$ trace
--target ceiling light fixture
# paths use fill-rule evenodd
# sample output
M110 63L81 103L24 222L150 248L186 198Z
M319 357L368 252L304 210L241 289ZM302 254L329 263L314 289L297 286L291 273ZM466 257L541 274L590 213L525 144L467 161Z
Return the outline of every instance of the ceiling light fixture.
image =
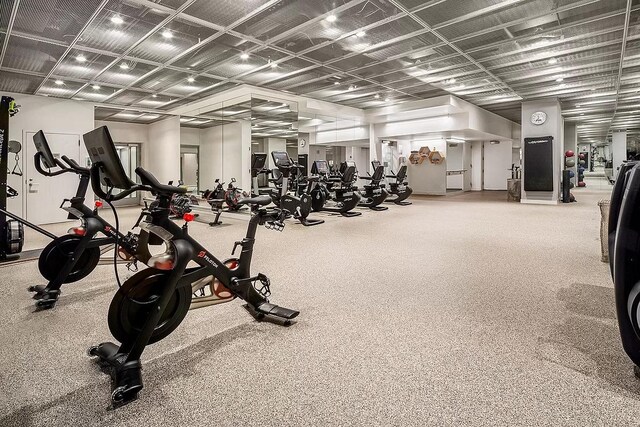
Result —
M55 83L57 85L62 85L65 83L61 80L55 80L54 84Z
M563 81L565 79L562 77L558 77L556 80L556 82L560 82L559 83Z
M191 77L188 77L187 81L190 83L192 83L196 80L195 79L193 76L189 76Z
M361 30L362 31L357 32L356 35L356 36L360 38L365 36L366 34L366 32Z
M246 60L249 58L249 54L245 52L243 52L240 56L241 59Z
M556 58L552 58L548 60L548 64L550 65L554 65L557 64L558 60Z
M98 85L92 85L92 88L95 90L99 90L102 88Z
M384 101L386 102L390 102L390 98L386 97Z
M125 70L129 69L129 65L126 63L124 62L119 65L119 67L124 70Z
M157 98L158 95L156 94L152 94L153 99L154 98Z
M124 23L124 21L119 15L115 15L110 18L110 19L112 23L119 25Z
M76 61L83 63L87 61L87 58L83 55L79 55L76 57Z
M379 94L375 94L374 97L375 99L379 99L380 97L380 95Z
M332 23L336 21L337 19L336 15L330 14L332 15L327 16L326 19L327 21Z
M165 38L167 39L171 39L173 36L173 34L168 30L164 30L161 35Z
M338 81L334 82L335 87L336 86L340 85L340 82L336 82Z
M349 91L352 91L356 89L356 86L354 85L350 85L348 88Z
M278 64L274 62L271 63L271 68L274 69L276 69L278 66Z

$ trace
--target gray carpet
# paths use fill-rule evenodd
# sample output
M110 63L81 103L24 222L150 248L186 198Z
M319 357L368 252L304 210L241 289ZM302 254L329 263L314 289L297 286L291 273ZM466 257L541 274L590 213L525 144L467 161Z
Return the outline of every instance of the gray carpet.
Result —
M110 381L85 354L87 347L110 338L105 316L115 287L111 266L100 266L85 282L67 285L56 309L33 314L33 302L24 288L42 282L34 262L1 268L3 291L0 309L0 426L58 426L81 425L136 426L285 426L566 425L638 425L640 421L640 386L621 347L616 326L612 287L606 264L600 262L598 201L606 194L583 191L575 194L580 203L555 207L505 203L506 193L465 194L438 198L416 198L413 205L347 218L324 216L326 224L309 228L290 222L283 233L259 229L253 272L266 272L272 280L273 302L302 311L297 323L289 328L253 321L238 301L191 312L172 336L148 348L143 357L145 387L138 401L117 410L109 409ZM192 231L216 253L228 254L234 241L243 236L246 221L222 217L229 226L213 230L202 224L192 224ZM130 224L136 215L129 209L123 215Z

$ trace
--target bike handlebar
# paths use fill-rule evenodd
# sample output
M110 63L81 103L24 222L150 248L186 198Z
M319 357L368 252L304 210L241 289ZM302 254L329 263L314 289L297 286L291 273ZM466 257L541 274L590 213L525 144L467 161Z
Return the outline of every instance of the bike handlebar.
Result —
M58 159L55 159L56 165L61 169L54 172L43 170L41 162L42 154L38 152L34 156L35 167L38 172L43 175L50 177L57 176L70 171L67 167L62 164Z

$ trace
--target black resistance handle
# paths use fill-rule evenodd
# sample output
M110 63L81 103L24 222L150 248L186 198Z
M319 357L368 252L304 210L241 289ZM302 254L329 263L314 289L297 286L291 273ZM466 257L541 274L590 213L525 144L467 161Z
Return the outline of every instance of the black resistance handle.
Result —
M142 185L136 185L115 195L110 192L109 193L105 192L101 185L100 174L101 163L99 162L92 164L90 172L92 188L96 196L106 201L110 202L120 200L137 191L152 191L149 187Z
M187 192L186 188L167 185L161 184L152 174L141 167L137 167L135 170L136 174L140 177L142 183L146 186L150 187L150 192L157 194L171 195L176 194L183 194Z
M64 162L68 164L70 168L79 173L83 174L87 174L91 173L89 168L82 167L76 162L72 159L69 159L66 155L61 156L61 157Z

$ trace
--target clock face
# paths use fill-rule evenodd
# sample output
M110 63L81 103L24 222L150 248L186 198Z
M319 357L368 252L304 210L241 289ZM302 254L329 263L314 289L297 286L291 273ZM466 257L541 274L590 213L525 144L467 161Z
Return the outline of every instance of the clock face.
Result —
M531 123L535 125L541 125L545 123L547 119L547 114L544 112L540 111L532 114L531 119Z

